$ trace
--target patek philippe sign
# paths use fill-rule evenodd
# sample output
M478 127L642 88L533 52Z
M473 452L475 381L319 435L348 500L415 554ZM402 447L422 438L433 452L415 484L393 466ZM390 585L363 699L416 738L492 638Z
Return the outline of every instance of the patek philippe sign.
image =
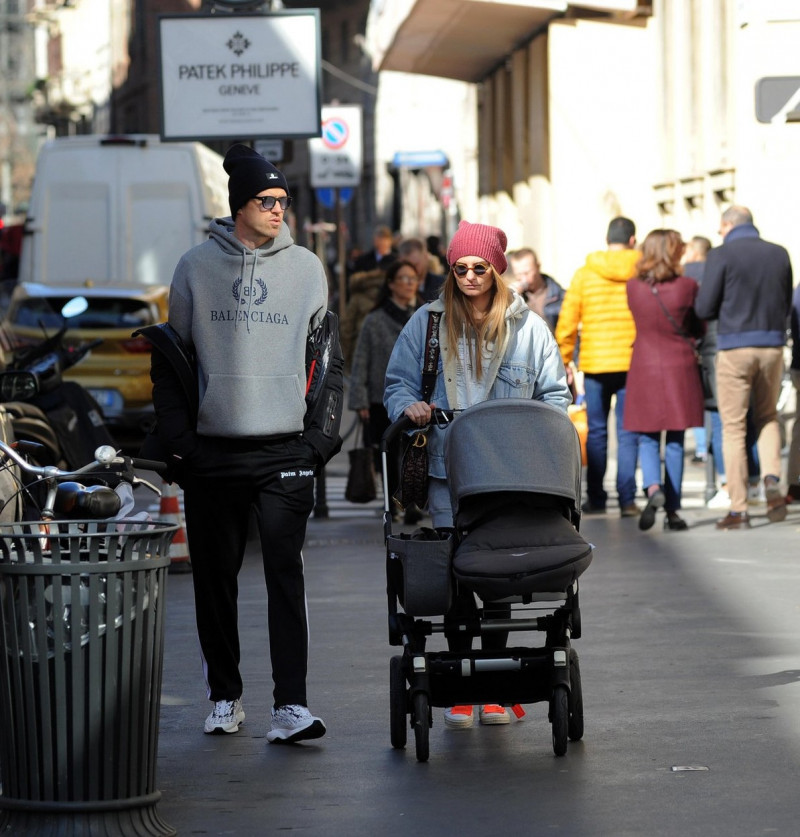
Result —
M162 112L161 135L163 140L268 139L298 139L321 136L321 68L320 13L318 8L266 14L168 15L159 17L159 38Z

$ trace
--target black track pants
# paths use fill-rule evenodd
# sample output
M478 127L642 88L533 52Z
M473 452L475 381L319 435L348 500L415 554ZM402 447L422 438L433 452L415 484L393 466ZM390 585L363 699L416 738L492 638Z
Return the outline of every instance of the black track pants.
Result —
M240 650L238 627L238 575L245 551L250 508L256 509L268 599L268 622L275 705L306 704L308 633L302 554L307 522L314 505L314 451L302 437L265 444L204 438L200 455L193 457L192 476L185 481L184 494L187 536L193 572L197 626L209 698L213 701L240 698L243 686L239 670Z

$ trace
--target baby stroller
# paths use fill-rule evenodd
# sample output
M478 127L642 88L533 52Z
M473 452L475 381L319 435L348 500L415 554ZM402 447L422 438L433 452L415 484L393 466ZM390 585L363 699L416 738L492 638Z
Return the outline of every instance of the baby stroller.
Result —
M570 642L582 635L577 580L592 561L592 547L580 534L581 464L579 440L571 420L564 412L541 402L518 399L500 399L480 403L455 416L447 433L445 452L456 534L443 537L429 529L407 534L392 535L389 492L384 488L384 528L386 544L389 643L404 650L390 660L390 739L394 748L405 748L408 725L414 730L417 760L428 760L432 707L496 703L512 706L548 701L554 754L565 755L568 739L579 740L584 733L583 708L579 660ZM501 650L426 651L427 637L447 632L476 638L498 632L544 632L543 647L511 645ZM456 589L471 591L478 599L471 615L449 615ZM386 475L386 453L394 437L413 426L404 417L388 428L380 446Z

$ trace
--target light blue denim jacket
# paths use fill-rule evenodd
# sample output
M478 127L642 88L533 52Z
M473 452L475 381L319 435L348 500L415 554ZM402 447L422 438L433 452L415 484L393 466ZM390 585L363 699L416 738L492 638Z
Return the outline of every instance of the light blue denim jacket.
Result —
M529 398L542 401L565 410L571 402L565 370L557 344L545 321L529 309L523 299L515 293L506 313L507 339L504 351L495 353L487 373L488 399L509 398ZM422 372L429 311L445 311L441 298L421 307L407 323L395 344L387 369L385 384L384 403L391 421L397 420L409 405L422 399ZM445 314L439 328L440 351L436 382L430 402L441 409L459 409L456 392L457 352L448 345ZM443 453L445 428L432 427L428 442L429 476L446 479Z

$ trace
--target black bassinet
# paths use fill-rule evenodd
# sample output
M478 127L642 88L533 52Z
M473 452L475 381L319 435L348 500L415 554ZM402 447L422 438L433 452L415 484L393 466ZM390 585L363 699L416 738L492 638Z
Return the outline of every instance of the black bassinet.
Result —
M501 399L484 402L462 412L448 430L445 448L450 493L459 537L453 561L454 577L486 601L515 596L530 598L538 593L566 591L592 562L592 547L577 531L580 519L581 464L579 436L565 412L541 402L518 399Z

